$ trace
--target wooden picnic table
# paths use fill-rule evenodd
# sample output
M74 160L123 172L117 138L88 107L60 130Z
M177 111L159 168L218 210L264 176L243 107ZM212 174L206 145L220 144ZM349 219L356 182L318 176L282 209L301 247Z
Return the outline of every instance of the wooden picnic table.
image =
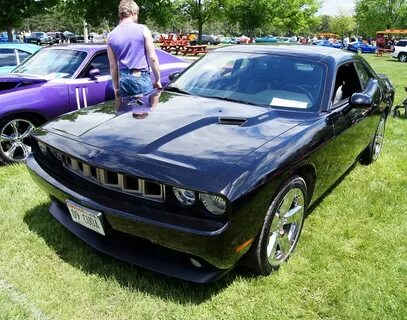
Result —
M186 46L190 43L186 40L174 40L170 41L167 41L161 44L160 47L163 50L170 53L173 51L176 53L174 54L178 54L178 52L185 50L185 46Z
M186 45L184 50L182 51L184 56L185 55L190 54L197 55L200 53L207 53L207 45Z
M383 54L387 52L390 53L394 50L390 48L377 48L376 53L377 56L383 56Z

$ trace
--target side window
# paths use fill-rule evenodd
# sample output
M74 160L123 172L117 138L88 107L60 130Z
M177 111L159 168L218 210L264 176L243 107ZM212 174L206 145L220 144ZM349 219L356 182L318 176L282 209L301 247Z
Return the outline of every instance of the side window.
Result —
M110 74L110 68L107 53L103 53L94 57L89 64L86 69L82 74L82 78L86 78L89 77L89 71L93 69L98 69L100 70L100 74L101 76Z
M6 67L15 66L17 65L15 52L14 49L0 49L0 67Z
M29 57L30 57L31 54L28 53L24 51L18 50L18 52L20 63L21 63Z
M334 90L333 94L332 99L334 105L339 102L343 101L350 98L353 93L357 92L361 92L362 90L358 75L355 68L354 63L350 62L340 66L337 71Z
M371 76L368 72L360 62L355 62L355 66L361 82L363 91L365 89L368 82L371 77Z

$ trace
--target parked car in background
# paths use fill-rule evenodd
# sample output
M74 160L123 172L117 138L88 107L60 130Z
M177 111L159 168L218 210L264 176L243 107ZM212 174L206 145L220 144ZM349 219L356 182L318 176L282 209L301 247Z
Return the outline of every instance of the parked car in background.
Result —
M296 43L296 41L291 37L277 37L279 43Z
M221 37L220 40L221 43L228 44L236 44L237 42L236 38L234 37Z
M352 42L348 44L347 49L347 50L351 51L356 52L359 54L364 53L374 53L377 51L377 47L376 46L367 44L362 41L358 41L356 42Z
M210 45L216 45L220 44L220 40L217 36L211 35L202 35L202 43Z
M382 149L386 120L394 100L394 89L387 76L377 74L360 55L325 47L256 45L252 46L226 46L209 52L169 84L153 107L155 96L142 99L125 99L117 104L110 102L65 115L45 125L33 134L33 155L28 158L27 164L34 180L49 194L53 202L49 210L54 217L80 239L102 252L151 270L191 281L204 282L213 281L241 263L255 273L265 275L276 269L290 257L299 239L308 207L320 199L352 166L359 158L365 165L377 159Z
M51 44L53 43L53 38L49 36L44 32L33 32L28 36L26 37L25 42L28 43L33 43L38 45Z
M392 57L397 59L401 62L407 62L407 39L403 39L401 40L400 40L395 44L394 49L391 55L392 55Z
M10 73L0 76L0 161L7 163L19 162L25 160L30 152L29 135L34 128L64 113L79 109L114 98L111 80L106 45L64 45L44 48L25 61ZM157 53L160 65L161 79L164 86L169 82L169 74L182 71L188 64L183 60L157 49Z
M62 32L47 32L46 34L50 37L52 38L52 42L55 44L62 43L62 37L63 39Z
M6 32L0 32L0 42L9 42L9 40L8 33ZM16 34L13 34L13 40L12 42L18 43L20 42L17 37Z
M24 61L34 53L42 47L32 44L18 43L0 43L0 74L7 73L11 71L17 66Z
M241 36L237 38L236 37L237 43L238 44L247 44L253 41L250 38L250 37L243 35Z
M256 43L275 43L279 40L275 37L270 35L262 37L256 37L255 39Z
M67 43L77 43L77 36L73 33L68 31L64 31L63 33L64 39Z
M318 41L313 41L312 44L318 46L330 47L335 48L343 48L343 45L341 41L332 42L328 40L316 40Z

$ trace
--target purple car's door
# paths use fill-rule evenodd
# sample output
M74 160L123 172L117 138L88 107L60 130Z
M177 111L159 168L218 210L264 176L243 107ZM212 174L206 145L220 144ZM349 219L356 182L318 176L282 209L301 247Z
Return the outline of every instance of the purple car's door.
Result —
M106 101L114 98L114 94L111 81L108 58L105 51L94 56L77 78L67 81L70 101L70 109L71 111L92 105ZM90 71L93 69L99 69L101 75L94 77L90 76Z

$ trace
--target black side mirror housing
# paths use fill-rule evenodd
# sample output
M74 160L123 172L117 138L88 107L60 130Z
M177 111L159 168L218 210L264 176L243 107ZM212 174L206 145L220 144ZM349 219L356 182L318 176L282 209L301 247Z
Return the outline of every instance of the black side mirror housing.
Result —
M363 108L371 106L373 102L372 97L369 96L369 95L361 93L353 93L350 99L350 103L352 107L359 108Z
M173 73L168 76L169 80L171 80L171 81L178 77L180 73L181 72L176 72L174 73Z
M100 76L100 70L96 68L95 69L91 69L89 72L89 75L90 79L95 80L97 80L97 77Z

